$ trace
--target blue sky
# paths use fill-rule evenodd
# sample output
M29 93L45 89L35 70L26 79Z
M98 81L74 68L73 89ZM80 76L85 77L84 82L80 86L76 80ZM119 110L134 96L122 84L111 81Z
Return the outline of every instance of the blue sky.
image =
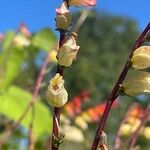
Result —
M62 0L0 0L0 7L1 5L0 12L0 32L4 32L11 29L15 29L16 30L18 26L21 21L25 22L31 31L36 31L42 28L43 27L49 27L53 29L55 28L54 26L55 8L61 5ZM140 30L142 30L147 24L150 20L150 0L97 0L97 3L96 8L100 10L105 10L111 13L111 14L128 16L137 20ZM75 8L78 10L81 8Z

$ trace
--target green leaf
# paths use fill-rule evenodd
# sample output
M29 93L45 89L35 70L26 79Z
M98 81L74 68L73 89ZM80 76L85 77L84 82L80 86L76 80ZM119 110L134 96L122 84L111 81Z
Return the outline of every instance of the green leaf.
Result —
M55 43L56 43L56 38L54 34L50 29L46 28L38 32L34 35L32 40L32 44L37 47L46 51L47 51L53 48Z
M11 31L10 31L6 33L5 36L2 46L2 49L5 50L9 49L10 48L12 43L13 43L13 39L15 35L15 32Z
M0 113L4 114L6 116L10 119L17 121L20 116L21 115L28 104L32 97L32 95L28 92L15 86L11 86L8 91L0 94ZM48 109L44 104L39 101L36 103L35 104L35 111L34 126L33 124L34 129L33 129L35 137L37 138L44 134L49 134L51 130L52 120L52 116ZM24 127L29 128L29 126L31 119L31 112L30 110L24 119L21 123Z
M16 78L21 68L21 63L23 62L24 58L23 52L18 48L16 47L14 47L8 51L3 51L0 55L0 90L5 88L10 85L10 84L14 79L15 78Z

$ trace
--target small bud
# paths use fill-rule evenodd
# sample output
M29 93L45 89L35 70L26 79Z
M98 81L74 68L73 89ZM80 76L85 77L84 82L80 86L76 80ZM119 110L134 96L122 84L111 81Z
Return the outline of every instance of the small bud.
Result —
M101 131L101 134L100 139L98 145L98 150L108 150L108 145L107 138L107 134L103 131Z
M29 37L31 36L31 34L27 27L24 23L21 23L19 27L19 30L24 36Z
M150 140L150 126L146 126L148 127L145 127L143 131L143 135L146 139Z
M122 86L122 90L126 95L135 96L145 93L150 93L150 73L141 71L136 74L133 74L131 77L126 80L125 81Z
M64 14L62 15L57 15L56 20L56 25L57 29L66 30L67 30L69 26L71 23L71 16L68 14Z
M29 46L31 44L30 40L23 35L24 34L19 34L15 36L14 39L14 43L18 46Z
M131 59L132 67L132 68L137 69L142 69L150 67L150 46L142 46L140 47L133 52L133 55Z
M123 136L127 136L131 134L132 132L132 125L128 123L124 123L126 124L123 124L119 130L119 135Z
M4 36L1 32L0 34L0 42L3 41L4 37Z
M57 51L55 50L51 50L53 51L49 52L49 58L50 62L52 62L56 63L57 61L56 57L57 53Z
M57 13L56 20L56 26L58 29L67 30L71 23L71 16L69 10L68 11L66 2L63 2L60 8L56 9L56 15Z
M95 6L96 4L96 0L67 0L69 6Z
M80 115L83 117L86 122L92 122L92 118L91 117L87 111L85 111Z
M50 80L50 85L48 87L46 94L46 96L48 103L54 107L62 107L68 100L68 94L65 88L64 87L64 81L62 76L59 76L61 75L57 73L51 81Z
M62 125L61 129L65 134L65 139L70 141L77 142L83 142L84 140L84 138L83 131L75 126L67 125L63 126Z
M66 40L59 50L58 51L57 57L58 61L58 64L62 66L68 67L72 65L73 60L77 59L76 58L77 53L80 47L81 46L77 46L76 43L76 39L77 35L76 33L72 33Z
M84 130L88 128L88 125L84 118L81 116L77 116L75 119L75 124Z

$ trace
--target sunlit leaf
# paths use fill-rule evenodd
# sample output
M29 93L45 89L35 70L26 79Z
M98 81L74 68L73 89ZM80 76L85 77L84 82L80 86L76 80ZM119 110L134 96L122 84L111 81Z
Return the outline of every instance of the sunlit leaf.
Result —
M2 46L3 50L6 50L10 48L13 42L13 39L15 35L15 32L11 31L10 31L5 34L5 38L4 38Z
M0 62L0 90L3 89L4 89L13 81L15 77L17 77L18 74L21 68L21 63L23 62L24 56L22 52L17 48L13 48L8 51L6 53L5 51L1 53Z
M38 32L33 36L32 43L33 45L43 50L47 51L53 48L55 43L56 43L56 38L54 34L51 30L46 28L47 29L44 29Z
M0 94L0 104L1 102L0 109L0 113L1 113L6 116L10 119L17 121L17 120L24 110L28 104L31 99L32 95L28 92L24 90L14 86L11 86L8 91ZM34 133L37 138L41 136L42 134L46 134L50 133L52 123L52 119L51 114L46 106L40 102L37 102L35 105L35 111L34 128ZM29 111L27 115L21 123L24 127L29 128L29 126L31 118L31 111Z

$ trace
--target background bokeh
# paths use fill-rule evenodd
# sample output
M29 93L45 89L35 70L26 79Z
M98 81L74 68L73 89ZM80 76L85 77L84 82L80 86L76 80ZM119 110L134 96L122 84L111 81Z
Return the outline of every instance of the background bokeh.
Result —
M66 69L64 73L65 86L69 94L69 102L62 110L62 132L66 132L66 139L59 149L64 150L86 150L90 149L99 120L102 115L105 105L105 101L113 86L118 76L137 37L150 20L149 0L138 1L136 0L128 1L130 0L123 1L115 0L109 1L107 0L103 1L97 0L97 5L91 11L88 17L79 30L78 35L77 44L81 46L77 59L70 68ZM60 6L62 0L47 0L43 1L39 0L22 1L16 0L12 1L6 0L2 0L0 11L0 104L0 146L4 135L16 122L26 106L32 97L36 80L45 58L49 53L49 63L41 85L41 89L38 95L38 101L34 107L33 133L35 144L35 149L40 150L46 150L49 144L49 136L51 132L52 124L52 118L53 110L48 104L45 97L45 93L50 80L54 75L56 70L55 47L59 35L55 28L55 8ZM127 130L127 126L121 130L122 140L126 140L132 133L133 129L137 128L137 123L141 117L145 108L149 103L149 95L144 95L134 98L123 96L118 98L111 111L105 130L108 136L109 148L114 150L113 146L116 134L119 128L121 121L129 108L132 107L126 124L130 126L131 130ZM9 139L7 139L0 149L5 150L24 150L28 149L30 138L29 139L30 124L33 119L33 112L29 111L28 115L24 119ZM146 136L144 130L149 127L150 123L147 122L143 130L135 148L148 150L150 147L149 143L150 137L150 130L146 130ZM73 24L75 24L84 9L83 7L71 8L72 14ZM121 149L128 149L124 145ZM26 32L21 29L24 27Z

